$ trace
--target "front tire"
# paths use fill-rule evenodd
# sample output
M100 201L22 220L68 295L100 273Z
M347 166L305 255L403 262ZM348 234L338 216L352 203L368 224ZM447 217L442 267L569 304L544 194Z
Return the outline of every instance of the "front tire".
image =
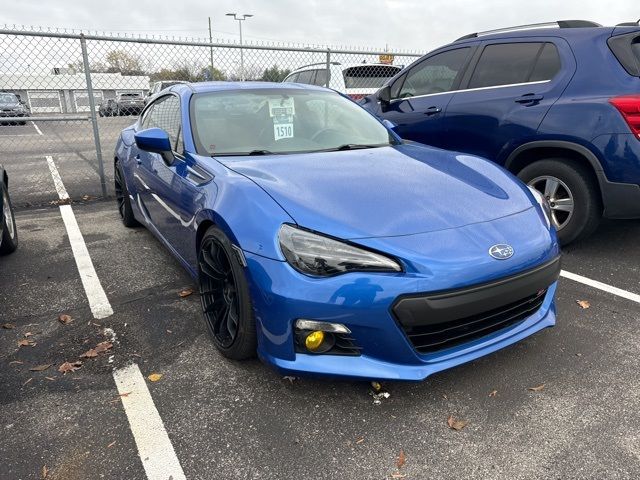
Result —
M586 238L596 230L602 215L602 204L597 184L588 170L582 166L564 158L554 158L538 161L529 165L519 172L518 177L530 186L536 189L548 199L552 214L552 222L556 227L560 244L565 245Z
M2 195L3 201L3 205L0 219L3 223L2 238L0 245L0 255L5 255L14 252L18 246L18 237L14 214L7 187L4 182L0 178L0 195Z
M120 162L116 162L114 169L114 185L119 214L122 222L126 227L131 228L139 226L140 224L135 218L131 204L130 197L126 184L124 173L120 164Z
M216 347L225 357L236 360L243 360L256 356L257 340L256 327L248 285L244 272L244 268L240 263L230 241L219 228L212 226L206 232L200 244L198 255L200 296L204 322Z

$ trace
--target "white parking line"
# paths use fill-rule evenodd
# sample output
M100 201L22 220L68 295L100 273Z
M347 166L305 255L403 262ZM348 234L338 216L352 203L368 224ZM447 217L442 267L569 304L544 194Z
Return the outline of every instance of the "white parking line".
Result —
M562 270L560 275L565 278L578 282L603 291L635 302L640 304L640 295L615 287L606 284L580 275L563 270Z
M42 131L39 128L35 122L31 121L30 123L32 124L39 135L43 135Z
M149 480L186 480L185 475L148 389L145 380L136 364L131 365L114 371L113 376L138 449L138 453Z
M71 206L69 205L60 205L59 207L79 273L94 318L101 319L112 315L113 311L109 301L97 275ZM57 192L61 200L68 200L69 196L63 183L56 166L51 156L46 156L46 158Z
M53 160L52 156L46 156L47 163L57 192L61 200L68 200L69 196L63 183L56 166Z

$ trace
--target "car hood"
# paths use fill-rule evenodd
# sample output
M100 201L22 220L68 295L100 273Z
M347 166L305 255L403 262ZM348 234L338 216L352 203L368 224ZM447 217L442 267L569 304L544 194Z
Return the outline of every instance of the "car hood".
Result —
M301 226L346 239L397 236L436 231L489 221L522 212L532 207L532 197L524 185L503 169L485 159L414 144L357 150L245 157L216 157L227 167L248 177L260 186Z

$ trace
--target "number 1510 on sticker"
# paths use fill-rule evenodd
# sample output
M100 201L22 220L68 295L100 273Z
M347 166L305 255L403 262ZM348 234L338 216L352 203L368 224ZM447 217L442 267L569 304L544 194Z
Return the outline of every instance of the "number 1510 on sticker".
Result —
M275 124L274 127L274 138L276 141L281 139L288 138L293 138L294 135L293 130L293 124Z

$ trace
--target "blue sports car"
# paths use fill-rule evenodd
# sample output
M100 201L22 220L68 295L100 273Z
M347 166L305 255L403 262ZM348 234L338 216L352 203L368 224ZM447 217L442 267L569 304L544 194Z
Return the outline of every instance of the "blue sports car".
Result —
M560 268L560 252L545 200L499 166L480 158L405 142L373 116L342 94L316 86L257 82L213 83L175 85L148 105L136 124L122 131L115 152L115 184L119 211L125 226L144 225L178 258L199 284L203 318L217 348L228 358L243 359L256 355L283 373L329 375L355 378L417 380L503 348L555 323L554 295Z

